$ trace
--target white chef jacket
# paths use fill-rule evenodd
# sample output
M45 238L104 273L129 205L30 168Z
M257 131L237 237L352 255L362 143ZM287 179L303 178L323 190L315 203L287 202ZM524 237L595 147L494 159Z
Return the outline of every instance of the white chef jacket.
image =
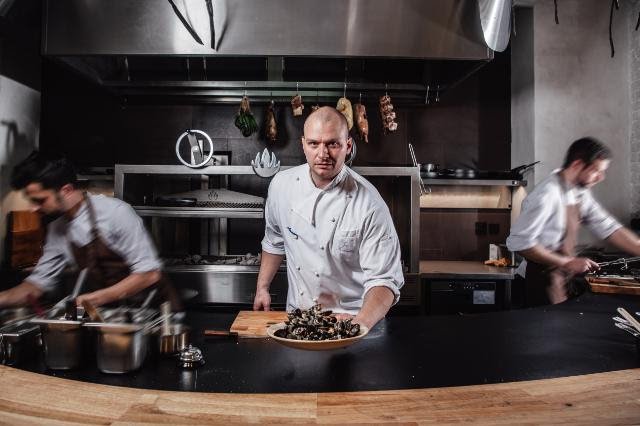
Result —
M139 273L160 270L162 266L152 241L141 219L129 204L121 200L101 195L89 195L96 217L97 228L105 243L113 251L122 257L133 273ZM57 283L57 278L66 266L76 264L70 246L70 241L79 246L84 246L92 240L91 223L87 204L85 201L70 222L64 215L51 222L47 227L46 241L42 255L31 274L25 280L46 291Z
M265 234L261 248L270 254L286 255L288 280L287 311L297 308L306 309L313 306L315 299L323 302L323 308L339 313L357 314L362 306L365 294L373 287L382 286L389 288L394 293L394 304L398 301L404 279L402 271L400 245L388 208L376 189L368 181L345 166L329 185L323 189L316 188L312 180L308 163L276 174L270 185L265 208ZM328 304L324 295L333 295L333 302Z
M552 175L544 180L523 200L521 213L511 228L510 234L506 242L510 251L522 251L533 247L539 244L547 249L555 251L559 249L566 231L566 206L580 204L580 222L585 225L600 239L604 239L623 226L594 199L589 189L574 187L570 189L566 189L559 174L560 170L555 170ZM522 262L516 273L524 277L526 268L526 262Z

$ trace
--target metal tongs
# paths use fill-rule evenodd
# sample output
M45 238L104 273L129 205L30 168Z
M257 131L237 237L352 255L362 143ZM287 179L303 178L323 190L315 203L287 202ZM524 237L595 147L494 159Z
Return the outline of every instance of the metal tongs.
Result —
M65 310L65 316L71 318L75 319L77 315L75 300L79 293L85 281L88 272L88 268L83 268L80 272L78 276L73 290L71 294L65 297L55 304L51 310L55 317L59 311L63 309Z
M628 264L631 263L639 262L640 261L640 257L632 257L628 258L621 258L611 261L597 263L600 268L608 266L621 264L622 265L621 270L624 270L623 271L628 269Z
M420 175L420 171L418 171L419 182L420 184L420 189L421 195L429 194L431 193L431 189L426 187L425 186ZM408 144L412 162L414 167L419 167L415 154L414 149L411 143Z

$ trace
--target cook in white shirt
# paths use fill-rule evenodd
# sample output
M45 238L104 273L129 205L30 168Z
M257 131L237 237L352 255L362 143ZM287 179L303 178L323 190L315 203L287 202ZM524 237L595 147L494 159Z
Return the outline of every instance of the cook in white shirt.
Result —
M541 182L523 201L521 213L513 225L507 243L509 250L519 252L526 260L516 272L526 278L526 296L528 305L559 303L578 293L574 278L599 269L597 263L585 257L577 257L574 252L579 224L584 224L598 237L629 253L640 256L640 239L611 216L592 196L590 188L605 179L605 174L610 162L611 152L606 146L596 139L588 137L575 141L568 149L563 167Z
M308 163L276 174L271 183L265 209L266 228L262 246L262 258L254 305L255 310L270 308L269 285L286 254L289 287L287 298L287 310L310 308L316 301L343 317L355 316L354 321L369 327L375 325L399 299L400 289L404 283L399 242L388 208L376 189L365 179L354 172L343 163L352 145L345 117L333 108L323 107L311 114L305 122L302 146Z

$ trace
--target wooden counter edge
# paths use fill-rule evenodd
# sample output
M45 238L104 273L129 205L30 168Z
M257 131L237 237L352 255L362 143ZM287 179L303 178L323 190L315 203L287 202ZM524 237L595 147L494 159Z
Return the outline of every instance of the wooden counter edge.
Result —
M410 422L446 424L470 421L497 424L560 422L585 424L636 423L640 420L640 369L634 369L552 379L483 385L426 389L332 393L262 394L205 393L163 391L118 387L67 380L0 366L0 418L7 423L65 424L155 423L188 424L243 422L350 423Z

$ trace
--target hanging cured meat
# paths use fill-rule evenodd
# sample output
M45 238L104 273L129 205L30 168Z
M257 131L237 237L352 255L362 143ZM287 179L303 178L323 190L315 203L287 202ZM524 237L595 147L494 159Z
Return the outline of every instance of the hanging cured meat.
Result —
M273 100L269 104L266 115L266 135L270 142L274 142L277 138L277 128L275 119L275 115L274 108L275 104Z
M297 93L291 100L291 104L294 117L295 116L301 116L303 113L304 107L301 96Z
M364 141L368 144L368 135L369 129L367 117L366 109L364 105L360 103L354 105L355 111L356 122L359 134Z
M338 100L337 104L336 109L344 115L347 121L349 130L351 130L353 126L353 112L351 102L345 97L343 97Z
M397 130L398 126L397 122L395 121L396 115L393 104L391 102L391 98L386 94L379 99L380 106L380 115L382 120L383 128L385 133L389 132L393 132Z

